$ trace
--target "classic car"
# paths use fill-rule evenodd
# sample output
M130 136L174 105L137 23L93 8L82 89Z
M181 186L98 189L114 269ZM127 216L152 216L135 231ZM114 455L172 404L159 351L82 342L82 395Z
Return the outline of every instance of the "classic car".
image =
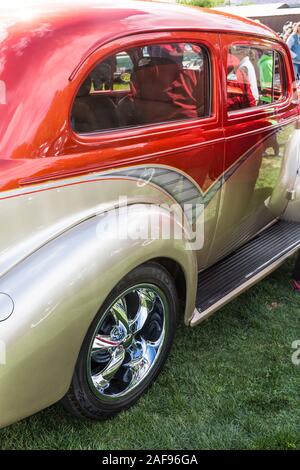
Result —
M109 417L133 405L148 388L162 369L172 345L178 319L182 319L187 327L194 327L278 267L284 260L296 254L300 246L300 150L299 104L291 57L285 44L271 30L256 22L213 11L139 1L105 2L94 0L32 2L31 7L0 6L0 426L4 427L60 401L76 416L98 419ZM126 79L120 83L116 70L126 58Z

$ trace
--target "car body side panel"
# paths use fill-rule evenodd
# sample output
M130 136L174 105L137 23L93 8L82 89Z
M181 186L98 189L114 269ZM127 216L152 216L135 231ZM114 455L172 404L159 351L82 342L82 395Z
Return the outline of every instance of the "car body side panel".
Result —
M201 243L198 247L198 258L205 259L208 251L214 230L220 196L220 189L219 185L204 193L194 180L185 173L174 168L163 165L150 166L140 165L107 172L95 173L75 178L46 183L0 193L2 231L0 241L0 276L4 274L24 258L29 256L44 244L70 228L89 218L121 205L129 205L139 203L165 205L181 214L185 214L190 231L195 224L193 231L204 232ZM21 217L12 218L11 214L20 212ZM193 210L197 210L197 217L193 215Z
M96 173L75 178L37 185L0 193L1 215L0 262L0 275L2 275L23 259L29 256L35 251L50 240L83 221L98 214L119 206L122 197L123 204L145 203L158 205L163 204L176 204L176 200L160 187L142 179L140 184L138 178L129 177L124 168L122 175L118 172L110 172ZM156 171L170 171L165 168L156 169ZM20 217L14 217L10 215L20 213ZM179 178L178 173L173 173Z
M22 143L13 142L12 159L0 159L0 164L3 169L0 182L0 197L3 192L17 190L22 187L30 192L32 187L53 181L85 175L89 178L91 174L107 171L123 171L124 168L140 166L151 167L166 166L186 175L193 180L201 195L207 194L218 181L224 170L224 140L219 98L220 88L219 84L221 73L219 57L219 39L216 33L170 32L134 35L109 43L89 57L71 82L65 76L64 91L55 95L50 107L42 102L38 103L39 109L45 109L45 116L38 116L33 103L28 108L28 112L32 113L28 118L31 123L31 132L35 133L31 140L34 146L34 150ZM213 96L211 116L197 120L166 123L148 126L82 135L77 135L72 131L69 118L72 102L78 88L91 68L109 54L127 47L173 40L198 42L208 48L211 58L211 69L212 79L211 92ZM198 254L199 266L204 267L217 222L221 191L214 191L214 196L206 215L204 247ZM57 130L42 124L49 121L58 126ZM61 122L57 122L57 109L60 109L59 118ZM65 207L62 201L55 207ZM27 109L25 101L22 106ZM49 135L45 135L46 129Z
M211 246L207 264L211 265L249 240L265 227L274 222L283 214L288 204L287 191L294 188L297 171L297 160L295 152L295 142L298 138L299 131L295 129L295 125L294 121L278 130L271 132L271 136L263 139L249 151L245 153L245 158L239 159L224 176L221 199L220 212L215 238ZM274 134L282 143L280 155L273 155ZM270 153L264 154L265 150Z
M296 168L296 172L294 167L292 168L287 168L280 181L285 181L290 174L296 173L296 177L294 182L294 186L290 185L289 190L291 196L292 194L292 199L289 203L285 212L282 217L285 220L292 221L300 223L300 129L297 129L294 134L293 138L290 142L290 150L293 155L298 157L294 159L293 163Z
M211 246L208 264L215 262L240 246L283 214L288 204L287 191L293 187L297 170L297 158L290 143L294 138L298 119L298 111L294 101L292 84L293 78L286 52L280 44L252 37L243 38L239 36L230 34L222 36L222 44L224 71L227 70L227 49L233 44L244 44L256 46L263 46L278 50L284 62L286 71L286 96L280 103L228 112L226 108L226 72L223 79L224 99L225 164L224 180L218 224L214 241Z

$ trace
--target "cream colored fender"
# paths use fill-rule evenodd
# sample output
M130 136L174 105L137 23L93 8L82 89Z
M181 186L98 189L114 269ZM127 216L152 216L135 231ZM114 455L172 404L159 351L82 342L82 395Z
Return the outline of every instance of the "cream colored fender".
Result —
M177 262L184 272L187 290L185 314L185 322L189 322L194 308L197 283L197 267L195 251L187 250L185 239L154 239L149 242L142 239L120 239L117 233L115 237L107 236L106 230L111 218L116 216L115 211L110 211L104 215L95 216L71 228L41 247L6 273L0 280L0 293L10 296L13 302L13 313L5 320L0 322L1 359L0 370L0 426L2 427L34 413L61 399L68 390L79 351L88 328L104 300L119 280L135 267L149 260L160 257L169 258ZM134 230L138 219L141 225L147 225L152 216L160 217L178 227L180 222L177 216L160 207L143 204L131 206L130 215L121 216L121 226ZM2 302L3 308L9 308L9 303Z
M295 170L296 178L289 194L291 199L284 214L282 218L289 221L300 222L300 129L298 129L293 136L293 141L292 139L293 147L293 155L292 155L294 166L296 166Z

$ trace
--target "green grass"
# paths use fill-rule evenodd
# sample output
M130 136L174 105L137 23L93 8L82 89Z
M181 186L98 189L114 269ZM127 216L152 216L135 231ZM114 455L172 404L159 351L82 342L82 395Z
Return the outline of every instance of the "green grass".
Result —
M77 420L68 415L59 404L21 422L0 431L0 448L5 449L223 449L300 449L300 411L299 402L300 366L293 365L291 361L292 350L291 345L293 341L300 338L300 297L291 290L289 280L292 264L290 260L268 278L228 305L203 324L191 330L180 324L172 353L164 371L150 391L130 410L107 422L98 423Z

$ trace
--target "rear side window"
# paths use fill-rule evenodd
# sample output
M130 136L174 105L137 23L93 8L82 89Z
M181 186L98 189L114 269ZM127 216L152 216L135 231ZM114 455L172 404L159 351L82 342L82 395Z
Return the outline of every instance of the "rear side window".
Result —
M96 66L81 86L74 101L71 118L72 127L76 133L87 133L160 123L206 117L210 115L210 67L207 49L197 44L185 43L172 43L168 44L151 45L129 49L110 56Z
M227 106L229 111L260 106L276 102L282 100L285 95L285 86L284 65L280 53L275 50L266 48L240 45L230 47L227 59Z

